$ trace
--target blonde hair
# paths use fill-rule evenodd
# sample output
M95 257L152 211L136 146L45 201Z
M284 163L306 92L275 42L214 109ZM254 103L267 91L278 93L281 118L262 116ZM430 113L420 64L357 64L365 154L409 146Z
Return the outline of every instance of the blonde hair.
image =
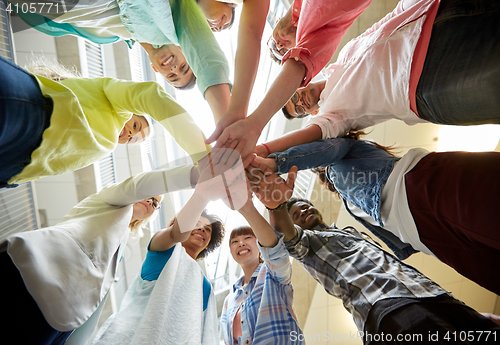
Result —
M134 220L129 223L129 227L130 233L133 236L138 238L142 238L144 235L143 228L147 223L147 222L151 221L155 219L158 213L156 209L155 209L153 213L148 217L146 219L140 220ZM163 195L154 196L159 198L160 203L163 199Z
M81 74L77 70L75 66L71 69L66 67L56 60L50 60L44 57L37 57L32 60L29 65L24 68L32 74L35 74L55 81L59 81L71 78L80 78Z

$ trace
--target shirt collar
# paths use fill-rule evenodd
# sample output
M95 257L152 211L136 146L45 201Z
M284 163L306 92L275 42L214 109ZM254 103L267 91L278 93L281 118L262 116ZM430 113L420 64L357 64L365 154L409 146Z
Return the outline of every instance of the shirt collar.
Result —
M336 228L334 222L330 227L325 224L320 223L311 229L311 230L315 230L322 231L334 228L334 229Z
M239 289L243 289L242 285L244 276L241 276L233 285L233 292L234 292ZM253 273L251 279L249 280L249 284L255 279L256 279L261 267L262 263L260 263Z

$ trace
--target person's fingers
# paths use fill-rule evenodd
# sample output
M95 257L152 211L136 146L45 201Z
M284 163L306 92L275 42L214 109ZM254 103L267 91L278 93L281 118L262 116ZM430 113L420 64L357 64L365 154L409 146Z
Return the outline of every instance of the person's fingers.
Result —
M286 186L293 190L294 188L295 181L297 176L298 170L297 166L294 166L289 170L288 175L286 181Z
M249 167L251 168L260 170L261 164L256 160L258 159L255 159L251 161L248 166Z
M215 146L213 147L215 148L219 148L223 146L231 137L229 130L225 129L224 129L218 137L218 138L214 139L217 141ZM214 135L213 133L212 137Z
M244 145L245 140L237 141L239 140L235 140L230 143L229 148L232 150L228 150L227 154L225 156L225 160L226 158L225 164L230 165L228 166L233 166L242 159L240 151L241 150L241 146Z
M228 163L229 157L231 157L234 153L236 158L237 157L239 156L239 151L238 153L235 149L238 143L237 141L227 141L219 148L214 148L213 152L214 152L212 159L215 165L216 164L217 165L221 164L223 165Z
M255 158L256 157L253 153L247 157L243 160L243 167L245 168L249 166L249 165Z
M209 144L212 143L217 140L218 143L220 141L218 140L223 132L223 128L221 126L217 125L214 131L210 136L210 137L205 140L205 144Z
M248 178L251 182L260 183L262 180L264 175L262 171L260 169L253 167L250 166L245 169L247 172L247 174L246 174Z

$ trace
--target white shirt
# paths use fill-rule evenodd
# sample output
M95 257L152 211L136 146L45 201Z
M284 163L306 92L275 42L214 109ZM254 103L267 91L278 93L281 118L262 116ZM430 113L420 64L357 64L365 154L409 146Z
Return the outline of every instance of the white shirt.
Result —
M57 225L42 229L19 233L9 237L0 245L0 251L7 251L20 272L28 291L35 300L48 323L58 331L69 331L79 327L88 319L97 308L114 281L118 265L126 245L134 203L154 196L177 190L190 188L190 173L192 166L185 166L167 170L160 170L143 173L107 187L101 191L86 198L70 210Z
M398 237L402 242L411 244L412 247L428 255L434 255L420 240L417 228L410 210L406 193L405 178L405 174L411 171L418 163L423 158L430 152L421 148L415 148L408 151L400 160L396 162L392 171L382 191L381 198L381 219L383 223L383 228L389 231ZM353 214L373 225L380 226L373 218L352 204L348 203L349 208Z
M328 79L319 101L320 111L318 115L311 118L306 126L317 125L322 129L322 140L344 135L351 129L363 129L394 118L401 120L410 125L427 121L419 118L410 108L409 85L412 59L426 16L426 12L435 0L407 1L400 2L395 10L358 37L352 40L341 50L337 62L329 66L325 72Z

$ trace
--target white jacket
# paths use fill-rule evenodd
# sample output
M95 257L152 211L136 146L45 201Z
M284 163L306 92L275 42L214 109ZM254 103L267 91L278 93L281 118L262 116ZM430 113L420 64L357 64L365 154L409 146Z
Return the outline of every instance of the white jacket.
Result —
M79 327L92 315L108 291L114 280L119 262L126 245L134 203L154 196L182 189L190 188L190 173L192 166L185 166L167 170L161 170L144 173L107 187L98 193L88 197L75 206L57 225L42 229L15 234L7 238L0 246L0 252L6 250L21 274L27 289L37 303L45 318L52 327L60 331L68 331Z
M176 345L181 344L188 345L213 345L218 344L218 320L214 293L212 287L206 311L203 311L203 284L204 276L199 264L187 254L181 243L178 243L157 280L153 281L144 281L139 274L130 285L124 297L118 312L110 317L101 327L91 345L142 345L147 344Z

